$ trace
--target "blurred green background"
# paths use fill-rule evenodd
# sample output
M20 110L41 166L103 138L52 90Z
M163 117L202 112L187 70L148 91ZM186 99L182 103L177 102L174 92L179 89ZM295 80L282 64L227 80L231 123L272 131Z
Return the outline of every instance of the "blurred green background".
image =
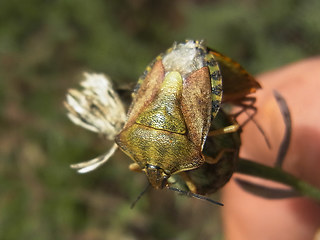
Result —
M106 151L111 145L93 134L72 124L66 117L62 103L68 88L77 87L83 71L106 72L118 86L136 81L148 63L157 55L169 47L173 42L187 39L205 39L209 46L235 59L254 75L320 53L320 0L271 0L267 1L251 0L208 1L204 0L174 1L123 0L119 1L53 0L32 0L26 1L0 0L0 110L1 114L0 147L0 239L60 239L177 239L181 240L202 239L224 239L218 207L196 200L183 197L168 191L149 191L132 211L129 206L146 185L145 175L128 171L129 159L119 152L104 166L90 174L80 175L69 168L69 164L90 159Z

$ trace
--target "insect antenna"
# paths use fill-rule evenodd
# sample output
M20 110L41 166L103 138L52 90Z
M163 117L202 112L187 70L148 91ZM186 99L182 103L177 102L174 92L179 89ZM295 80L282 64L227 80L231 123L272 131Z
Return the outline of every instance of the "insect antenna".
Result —
M186 196L191 197L198 199L207 201L213 204L220 205L218 206L223 206L225 205L217 201L215 201L209 198L199 194L193 193L189 191L185 191L180 189L168 186L167 185L167 189L169 189L169 190L177 192Z
M151 185L150 186L150 182L145 188L137 197L132 203L130 207L130 209L133 209L134 208L136 204L141 198L148 190Z

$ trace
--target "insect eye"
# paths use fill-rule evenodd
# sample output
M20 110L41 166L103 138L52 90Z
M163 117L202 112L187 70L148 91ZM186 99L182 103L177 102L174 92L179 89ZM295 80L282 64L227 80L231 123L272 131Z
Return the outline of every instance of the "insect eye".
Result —
M147 163L145 168L148 169L160 169L160 167L155 165L148 164Z

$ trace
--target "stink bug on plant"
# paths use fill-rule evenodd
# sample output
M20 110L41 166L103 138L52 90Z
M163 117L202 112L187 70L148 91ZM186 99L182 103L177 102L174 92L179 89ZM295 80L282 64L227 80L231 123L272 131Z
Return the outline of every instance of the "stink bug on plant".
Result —
M202 41L187 40L185 43L175 44L164 53L159 55L146 69L143 75L139 79L136 87L132 95L133 99L125 122L122 104L117 95L112 89L109 80L105 78L107 84L99 83L93 79L104 77L90 75L82 84L84 91L69 90L66 105L69 111L69 116L72 121L88 129L102 133L109 139L114 139L116 143L109 153L87 162L73 165L80 172L89 172L108 160L118 146L125 153L135 162L130 165L130 170L144 172L152 186L157 189L161 189L170 185L170 177L179 175L186 184L190 192L203 194L214 191L227 182L233 172L234 164L224 165L227 161L220 162L220 160L229 159L233 162L237 159L240 145L239 134L239 126L235 119L224 113L221 109L221 103L229 103L242 106L244 110L249 108L254 109L254 99L246 96L256 91L261 85L237 63L217 52L207 48ZM224 166L222 177L218 177L220 182L213 186L214 179L209 181L211 185L207 188L196 180L196 170L202 175L207 175L201 169L209 169L211 165L220 166L216 164ZM223 140L217 140L225 134L234 134L234 143L225 147L219 145ZM227 152L231 152L232 156L225 157ZM113 118L108 114L113 114L119 117ZM248 100L252 102L248 105L244 103Z
M133 96L133 102L129 110L128 119L123 129L116 138L116 142L123 151L133 159L135 163L131 165L131 169L144 171L153 187L158 189L166 186L168 178L172 175L198 168L205 163L212 160L204 156L202 152L211 124L219 111L222 100L222 74L213 52L206 48L202 42L196 41L188 41L183 44L176 44L164 54L157 57L153 63L148 67L145 75L139 79L137 89ZM222 129L230 132L237 131L239 126L235 123ZM192 192L196 192L196 188L189 187Z

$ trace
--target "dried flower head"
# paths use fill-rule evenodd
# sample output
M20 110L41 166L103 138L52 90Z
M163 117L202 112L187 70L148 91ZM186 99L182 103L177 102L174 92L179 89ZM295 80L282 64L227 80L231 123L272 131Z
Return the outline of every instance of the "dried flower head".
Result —
M125 109L117 93L113 90L111 82L109 78L102 74L94 74L84 73L84 79L80 84L83 88L82 90L70 89L67 94L64 104L68 111L68 117L75 124L94 132L101 134L106 138L113 141L115 136L120 132L126 120L126 116ZM91 171L95 169L107 161L114 153L117 148L115 143L110 150L105 154L89 161L71 165L72 168L78 169L78 172L83 173Z

